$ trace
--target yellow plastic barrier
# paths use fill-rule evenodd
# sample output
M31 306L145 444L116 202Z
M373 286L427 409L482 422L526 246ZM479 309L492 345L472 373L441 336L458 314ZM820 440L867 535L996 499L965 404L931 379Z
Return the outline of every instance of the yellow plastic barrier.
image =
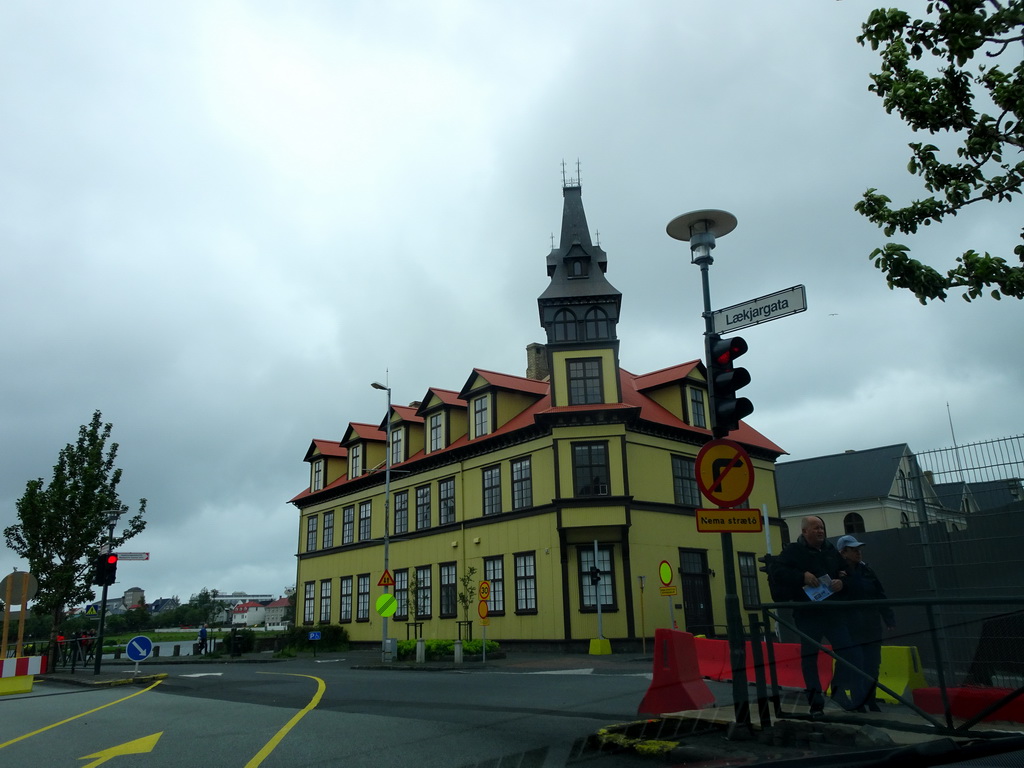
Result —
M879 673L879 682L906 698L912 699L912 690L927 687L917 647L887 646L881 646L881 661ZM877 698L892 703L897 701L879 687L877 691Z

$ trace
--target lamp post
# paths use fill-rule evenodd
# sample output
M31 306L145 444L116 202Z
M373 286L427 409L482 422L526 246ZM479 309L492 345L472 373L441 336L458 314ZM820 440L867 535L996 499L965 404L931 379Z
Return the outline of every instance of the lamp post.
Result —
M101 605L94 660L94 675L100 674L104 640L105 617L108 589L108 584L103 584L101 598ZM105 515L108 529L107 553L112 553L114 529L123 511L119 510L105 510L101 513Z
M674 239L690 242L691 263L698 265L701 271L703 302L703 316L705 323L705 360L711 369L711 337L715 333L709 286L709 267L713 262L711 251L716 247L716 237L721 237L733 231L737 224L736 216L721 210L698 210L678 216L666 225L667 234ZM732 683L736 729L750 730L749 703L747 693L746 666L742 624L738 598L733 545L731 532L721 532L721 541L725 580L725 608L732 672ZM718 439L728 436L728 429L717 423L714 386L708 386L708 393L713 438Z
M389 574L389 529L390 525L389 516L390 490L392 458L391 397L391 387L374 381L371 385L374 389L386 391L387 397L386 434L384 518L384 535L383 539L384 555L384 572ZM382 616L382 663L388 663L392 662L391 653L388 644L388 620L387 616ZM390 586L385 585L384 589L386 593Z

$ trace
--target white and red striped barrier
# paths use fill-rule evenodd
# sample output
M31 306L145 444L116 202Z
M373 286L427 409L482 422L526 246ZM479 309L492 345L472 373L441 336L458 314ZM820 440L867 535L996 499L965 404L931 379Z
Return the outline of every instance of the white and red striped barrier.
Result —
M0 668L0 678L8 678L32 675L44 674L46 670L46 659L42 656L31 656L25 657L7 658L2 661L2 668Z

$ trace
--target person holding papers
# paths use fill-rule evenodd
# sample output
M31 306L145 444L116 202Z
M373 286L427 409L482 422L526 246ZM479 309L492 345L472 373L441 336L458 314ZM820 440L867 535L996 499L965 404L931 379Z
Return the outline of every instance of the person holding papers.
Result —
M777 578L790 594L790 600L809 604L827 599L838 599L842 594L846 573L844 560L836 548L826 539L824 523L820 517L809 516L801 519L801 537L784 548L777 561ZM822 717L825 702L817 661L821 641L826 637L838 656L859 669L863 667L860 649L852 640L845 618L845 611L799 607L793 610L794 623L801 634L801 664L811 716ZM852 701L843 696L833 697L837 703L849 710L862 704L866 687L858 675L854 675Z

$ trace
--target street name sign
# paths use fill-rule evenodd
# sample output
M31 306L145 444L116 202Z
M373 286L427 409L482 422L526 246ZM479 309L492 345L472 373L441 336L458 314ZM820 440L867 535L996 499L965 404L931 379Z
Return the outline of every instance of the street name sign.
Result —
M148 552L118 552L117 555L119 561L148 561L150 556Z
M713 312L712 317L714 332L720 334L730 332L801 312L807 309L805 285L798 285Z
M696 509L697 532L717 533L736 533L759 532L763 530L762 518L760 510L754 509Z

